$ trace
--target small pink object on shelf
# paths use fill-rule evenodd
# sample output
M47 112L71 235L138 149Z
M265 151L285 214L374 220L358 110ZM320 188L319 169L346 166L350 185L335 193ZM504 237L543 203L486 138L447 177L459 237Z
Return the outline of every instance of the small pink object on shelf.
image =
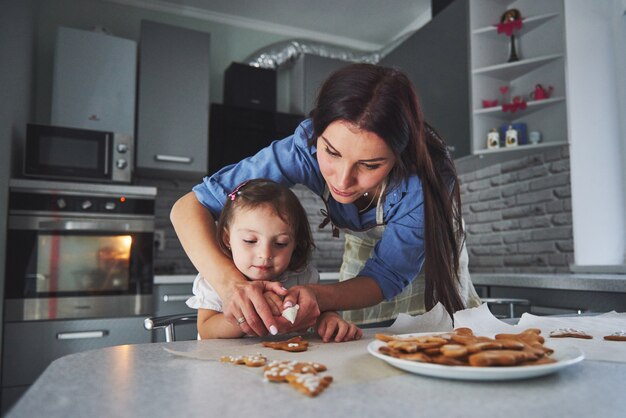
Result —
M553 90L553 86L549 86L548 88L544 88L541 84L537 84L534 90L530 94L531 99L536 100L541 100L549 98Z
M515 96L517 97L514 97L511 103L506 103L502 105L502 110L505 112L509 111L513 113L517 111L518 110L523 110L527 108L527 104L525 100L521 97L519 96Z
M482 104L483 108L487 108L494 107L498 105L498 99L494 99L496 100L482 100Z

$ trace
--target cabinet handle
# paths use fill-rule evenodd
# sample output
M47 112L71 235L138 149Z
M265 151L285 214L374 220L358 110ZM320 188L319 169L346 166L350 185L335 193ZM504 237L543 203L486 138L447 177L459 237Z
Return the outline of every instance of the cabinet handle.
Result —
M169 295L165 294L164 296L163 294L163 302L176 302L185 301L194 295Z
M167 162L181 163L186 164L191 164L194 160L190 157L186 157L170 155L162 155L158 154L154 156L156 161Z
M102 338L108 335L110 333L104 329L99 331L89 331L69 332L65 332L57 333L56 337L58 340L81 339L85 339Z

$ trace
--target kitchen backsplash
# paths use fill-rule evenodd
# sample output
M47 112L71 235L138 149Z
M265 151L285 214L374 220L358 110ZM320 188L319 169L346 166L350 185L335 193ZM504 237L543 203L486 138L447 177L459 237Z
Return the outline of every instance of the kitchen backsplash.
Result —
M196 270L187 257L174 231L169 218L170 211L176 200L191 190L201 180L161 179L163 178L136 177L136 184L157 187L158 191L156 202L156 222L155 229L163 231L165 239L165 249L155 251L154 273L160 275L183 274L195 274ZM322 220L320 209L324 207L320 198L302 186L295 186L294 191L301 201L307 212L309 218L314 239L317 247L313 254L313 264L322 272L338 271L341 263L343 250L343 235L335 239L330 232L330 225L321 230L317 228Z
M573 261L573 249L569 157L568 146L547 148L530 156L493 165L460 175L464 218L466 223L468 248L470 255L470 270L474 272L570 272L569 266ZM136 179L138 184L158 187L156 206L156 229L164 232L165 248L156 252L155 274L194 274L196 270L186 256L175 234L169 218L169 213L175 201L190 190L198 181L141 177ZM317 248L313 256L313 262L321 272L338 271L341 264L343 248L343 234L338 238L332 237L329 226L320 230L318 226L322 219L320 211L323 206L321 199L302 186L297 186L294 191L307 211Z
M570 272L570 265L574 260L572 225L569 150L568 146L544 148L530 156L491 165L472 172L460 175L463 215L467 230L467 242L470 258L470 272L532 272L541 273Z

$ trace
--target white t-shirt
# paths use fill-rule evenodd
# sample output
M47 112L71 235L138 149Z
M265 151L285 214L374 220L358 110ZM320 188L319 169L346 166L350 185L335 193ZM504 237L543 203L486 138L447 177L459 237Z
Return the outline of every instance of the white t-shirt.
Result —
M188 299L186 303L189 308L196 309L207 309L219 312L223 312L222 301L213 287L199 274L195 278L193 285L193 292L194 296ZM309 265L302 270L296 272L290 271L284 272L276 281L282 283L283 287L288 288L298 285L315 284L319 282L319 272L313 267Z

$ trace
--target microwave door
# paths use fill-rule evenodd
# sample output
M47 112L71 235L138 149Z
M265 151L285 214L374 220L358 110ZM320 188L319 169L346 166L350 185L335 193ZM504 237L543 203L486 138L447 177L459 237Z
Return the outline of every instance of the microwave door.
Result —
M112 157L111 155L112 151L112 134L106 133L104 141L105 141L104 156L104 176L108 178L110 175L110 165L111 167L110 161Z

